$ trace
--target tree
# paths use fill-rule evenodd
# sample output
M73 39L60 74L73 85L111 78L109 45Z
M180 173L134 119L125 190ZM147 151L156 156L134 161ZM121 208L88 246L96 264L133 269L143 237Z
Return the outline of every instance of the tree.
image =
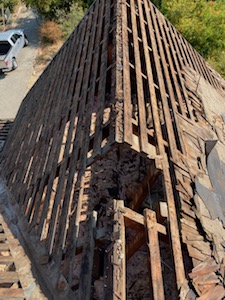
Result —
M224 21L225 5L224 1L210 1L200 0L196 1L190 0L178 0L174 1L168 0L163 2L162 7L162 11L175 26L188 40L204 57L208 57L216 51L224 49L225 45L225 25Z
M206 60L208 60L217 71L224 75L224 58L222 59L225 52L225 23L224 19L225 13L225 0L205 1L207 0L153 0L154 3L171 22L182 34L195 48Z
M94 1L90 0L24 0L24 2L32 7L36 8L41 15L45 16L45 18L50 19L56 20L58 15L58 11L61 10L62 12L69 13L71 9L75 4L78 5L83 6L81 7L86 8Z
M12 11L13 11L16 5L18 4L18 0L0 0L0 7L9 8L11 12Z

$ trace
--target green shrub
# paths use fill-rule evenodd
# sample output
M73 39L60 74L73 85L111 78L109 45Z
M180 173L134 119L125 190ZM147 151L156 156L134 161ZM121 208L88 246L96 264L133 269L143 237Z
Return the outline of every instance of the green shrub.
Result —
M82 7L76 3L71 6L70 12L65 15L66 14L62 14L62 10L61 12L58 12L58 17L57 19L61 25L61 30L62 28L64 38L67 38L74 29L79 22L82 18L84 14L84 11Z
M19 2L19 0L1 0L0 3L0 7L2 7L2 5L5 9L8 8L9 8L11 12L13 12L16 6Z
M210 57L208 59L209 64L214 68L215 68L215 69L225 80L225 58L224 60L225 55L225 51L221 51L223 52L216 53Z
M225 51L225 24L224 20L225 4L225 0L208 1L204 0L153 0L154 4L157 5L162 12L170 21L182 34L209 63L224 77L225 71L224 55Z

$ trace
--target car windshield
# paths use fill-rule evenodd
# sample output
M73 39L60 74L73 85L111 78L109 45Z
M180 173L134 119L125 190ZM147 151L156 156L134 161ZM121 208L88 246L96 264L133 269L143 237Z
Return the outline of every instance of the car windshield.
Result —
M6 41L0 41L0 55L6 55L10 49L11 47L10 43Z

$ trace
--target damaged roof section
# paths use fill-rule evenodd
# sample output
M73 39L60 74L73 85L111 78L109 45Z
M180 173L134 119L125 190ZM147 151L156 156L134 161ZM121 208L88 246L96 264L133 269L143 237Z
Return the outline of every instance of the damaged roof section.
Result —
M224 194L224 114L225 82L203 59L163 16L149 0L96 0L87 13L23 101L1 155L1 176L10 195L7 199L8 209L16 214L18 221L16 225L22 233L33 262L43 280L40 285L48 288L47 294L56 299L137 299L139 295L143 299L206 299L215 300L224 298Z
M225 152L225 148L222 143L218 142L216 144L208 155L207 159L207 163L208 175L204 175L204 177L196 177L195 182L197 192L204 202L209 211L210 215L213 220L218 218L225 226L225 209L224 196L225 188L224 183L225 177L225 158L224 154Z

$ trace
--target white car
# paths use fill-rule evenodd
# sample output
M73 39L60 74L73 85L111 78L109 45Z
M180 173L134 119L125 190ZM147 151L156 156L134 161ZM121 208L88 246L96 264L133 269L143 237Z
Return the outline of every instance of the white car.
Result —
M28 45L28 41L27 38L22 29L11 29L0 33L0 70L3 71L10 71L16 69L18 65L17 62L17 56L20 51L23 47Z

